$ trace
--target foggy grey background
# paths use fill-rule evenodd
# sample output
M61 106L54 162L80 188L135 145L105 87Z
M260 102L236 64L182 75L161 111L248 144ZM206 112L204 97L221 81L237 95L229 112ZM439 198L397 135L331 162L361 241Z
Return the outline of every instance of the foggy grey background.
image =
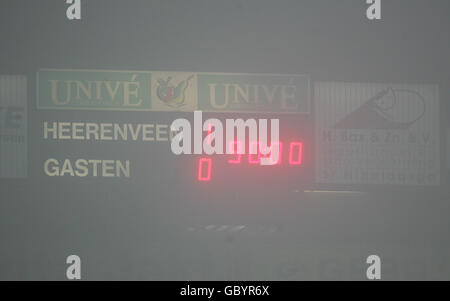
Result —
M0 179L0 279L36 280L65 279L66 257L73 254L81 256L83 280L292 280L365 279L367 255L378 254L382 261L382 279L450 279L450 211L448 183L444 159L442 185L430 190L386 191L382 188L365 194L297 193L288 191L281 195L262 190L263 202L247 200L245 194L235 197L253 208L235 216L217 211L185 206L186 190L167 180L158 182L158 176L168 180L177 171L156 169L150 179L133 178L127 182L86 181L45 178L38 174L41 162L33 162L30 158L45 157L45 149L40 149L40 120L47 119L107 121L116 118L146 119L144 115L81 112L37 111L35 95L35 74L41 68L90 69L309 74L313 81L330 81L439 84L443 129L449 127L450 38L450 2L446 0L414 1L410 0L382 1L382 21L368 21L365 13L367 6L364 0L252 1L130 1L108 0L82 1L82 21L66 20L66 4L62 1L1 1L0 5L0 74L23 74L28 78L28 142L29 170L27 179ZM232 223L247 224L248 231L235 234L203 231L185 231L192 221L201 224L222 224L228 220ZM131 146L130 157L146 158L141 147ZM84 145L74 145L74 149L62 150L80 157ZM152 112L151 121L168 120L168 115ZM203 194L203 199L215 198L227 200L230 195ZM100 151L107 148L96 144ZM163 154L163 148L154 151Z

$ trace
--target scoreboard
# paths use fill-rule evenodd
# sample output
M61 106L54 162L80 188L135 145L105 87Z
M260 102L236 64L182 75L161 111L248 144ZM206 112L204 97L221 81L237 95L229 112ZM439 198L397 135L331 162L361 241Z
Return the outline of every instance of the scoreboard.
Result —
M38 146L33 154L38 165L34 172L35 176L61 181L66 178L73 183L91 181L140 182L144 179L153 179L145 185L155 191L162 190L167 191L167 184L172 183L177 191L235 190L248 191L274 189L297 189L312 183L314 176L312 152L314 142L309 77L302 75L247 74L89 70L66 70L42 69L37 73L36 104L37 127L34 134ZM238 154L238 143L225 146L235 148L236 154L218 154L208 155L188 154L174 155L171 150L171 142L175 134L170 127L173 120L181 118L188 120L193 124L194 110L203 111L203 120L216 119L225 124L226 120L275 119L279 120L279 140L274 143L279 150L278 160L270 165L260 165L261 157L268 156L260 152L259 141L250 139L249 128L245 129L246 154ZM256 148L256 153L250 154L250 148ZM201 134L207 136L211 128Z

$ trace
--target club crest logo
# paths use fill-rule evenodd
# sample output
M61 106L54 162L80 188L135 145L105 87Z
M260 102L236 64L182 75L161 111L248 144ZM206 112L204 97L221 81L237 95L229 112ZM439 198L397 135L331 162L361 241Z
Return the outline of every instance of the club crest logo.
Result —
M185 98L186 98L185 94L186 90L189 86L192 79L195 75L191 75L184 80L179 81L178 83L174 84L172 80L172 76L168 76L166 79L160 78L157 79L157 85L156 92L158 99L166 105L173 108L179 108L185 105Z

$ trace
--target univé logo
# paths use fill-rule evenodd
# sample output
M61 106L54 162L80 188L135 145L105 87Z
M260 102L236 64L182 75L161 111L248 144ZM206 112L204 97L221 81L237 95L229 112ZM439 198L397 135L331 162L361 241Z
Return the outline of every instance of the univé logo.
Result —
M37 82L38 108L51 109L85 109L116 110L151 110L150 95L150 88L151 74L146 72L138 71L135 72L123 71L79 70L59 70L45 69L39 71L37 75Z
M194 111L194 124L192 128L190 120L182 118L174 120L171 125L171 131L175 134L171 142L171 149L173 153L177 155L184 154L204 154L208 155L219 154L245 154L247 149L251 155L259 153L266 156L261 158L260 165L275 165L279 160L280 154L279 131L279 119L270 119L270 134L271 144L268 146L268 119L262 119L256 120L251 118L246 120L240 119L226 119L225 128L221 120L213 118L208 119L203 122L202 117L202 111ZM246 139L246 132L248 128L249 139ZM208 134L204 138L204 131ZM245 141L249 141L248 148ZM224 141L224 128L225 130L225 144ZM235 130L238 134L235 138Z
M415 91L407 89L395 89L391 87L380 91L364 103L341 120L335 126L336 129L407 129L414 123L422 118L425 113L425 101L423 96L419 93Z

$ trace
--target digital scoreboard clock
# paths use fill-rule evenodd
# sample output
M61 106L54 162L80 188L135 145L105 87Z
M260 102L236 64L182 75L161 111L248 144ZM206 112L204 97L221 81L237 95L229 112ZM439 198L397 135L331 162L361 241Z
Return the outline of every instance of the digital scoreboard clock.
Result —
M217 118L225 123L225 119L239 119L246 120L250 118L259 119L279 119L279 141L273 142L273 147L279 150L279 157L275 159L270 152L262 153L260 140L249 140L247 129L245 142L246 148L244 154L239 154L240 141L233 141L227 146L235 152L231 154L195 155L179 155L174 158L179 166L183 166L190 174L187 181L199 189L213 189L217 190L226 189L252 190L257 189L298 189L309 187L313 184L314 177L313 156L313 126L312 117L308 114L272 114L250 113L204 113L205 118ZM267 165L260 164L263 157L270 158L271 164ZM249 149L257 150L252 154ZM205 131L204 136L207 136L209 131Z

